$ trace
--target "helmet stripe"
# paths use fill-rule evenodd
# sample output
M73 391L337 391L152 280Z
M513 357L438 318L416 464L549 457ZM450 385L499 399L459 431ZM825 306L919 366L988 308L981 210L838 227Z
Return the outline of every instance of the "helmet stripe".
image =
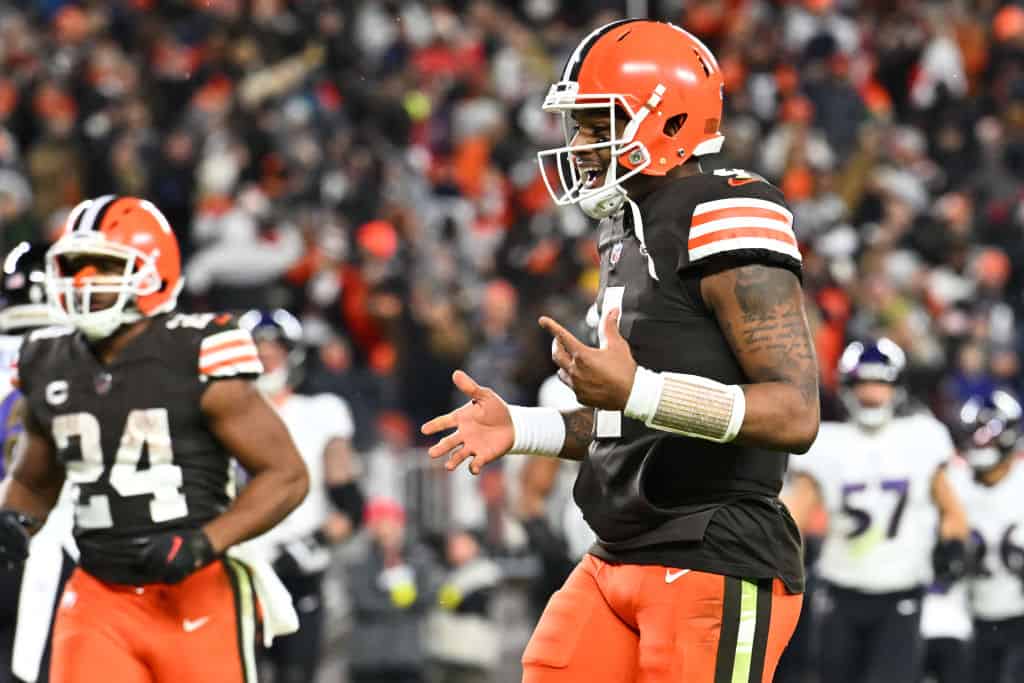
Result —
M166 218L160 210L148 200L141 200L138 206L151 215L165 233L170 234L174 234Z
M87 232L98 231L103 217L110 206L118 197L115 195L112 194L99 197L91 201L87 208L80 214L72 227L72 231Z
M600 37L606 34L614 28L623 24L639 21L648 21L637 19L622 19L604 25L596 29L588 35L579 43L567 62L563 72L562 81L574 81L578 80L579 74L583 61L587 54Z
M93 201L92 199L87 199L77 204L71 211L66 219L65 228L66 232L73 232L77 229L82 217L86 211L91 205Z
M672 23L668 23L668 26L683 34L694 43L694 47L698 52L700 56L707 64L712 71L719 71L720 69L717 59L708 47L697 37L688 31Z

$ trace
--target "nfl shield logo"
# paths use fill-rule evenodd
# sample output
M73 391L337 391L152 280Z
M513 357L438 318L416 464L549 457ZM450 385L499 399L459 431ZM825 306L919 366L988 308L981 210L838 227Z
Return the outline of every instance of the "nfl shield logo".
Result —
M94 378L94 386L97 393L101 395L105 395L109 392L112 386L112 375L107 372L98 372Z
M619 242L614 245L610 254L609 263L610 266L614 267L620 259L623 247L623 242Z

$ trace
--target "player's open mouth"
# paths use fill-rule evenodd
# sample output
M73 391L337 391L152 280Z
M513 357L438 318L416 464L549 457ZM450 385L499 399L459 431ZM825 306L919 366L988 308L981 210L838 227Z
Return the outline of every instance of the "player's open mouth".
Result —
M600 186L603 182L606 170L598 166L579 167L579 172L583 180L583 187L589 189Z

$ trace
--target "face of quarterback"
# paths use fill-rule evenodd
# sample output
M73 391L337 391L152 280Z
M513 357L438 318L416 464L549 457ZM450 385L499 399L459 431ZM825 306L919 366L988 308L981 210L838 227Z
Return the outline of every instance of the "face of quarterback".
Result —
M568 143L570 146L606 143L611 139L611 119L605 108L590 110L582 109L571 112L572 136ZM581 150L573 153L573 160L580 175L584 182L583 187L587 189L599 188L603 185L611 160L611 147L606 146L595 149ZM615 118L615 139L622 140L629 120L628 113L617 107ZM623 181L623 188L637 190L652 178L641 174ZM666 134L673 135L679 130L682 121L670 121L665 128ZM626 169L619 169L620 176Z
M611 124L609 115L603 110L579 110L572 113L572 118L574 125L574 133L569 145L587 145L607 142L610 138ZM584 180L584 188L597 188L603 183L611 158L609 147L579 151L573 155L577 169ZM617 136L621 136L626 122L625 115L620 119L617 115L616 120Z

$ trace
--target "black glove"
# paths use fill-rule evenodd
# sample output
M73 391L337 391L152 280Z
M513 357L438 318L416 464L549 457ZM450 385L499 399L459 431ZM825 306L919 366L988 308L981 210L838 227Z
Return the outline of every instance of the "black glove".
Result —
M37 522L30 517L14 510L5 509L0 511L0 566L11 569L24 562L27 557L30 539L27 529L36 526Z
M363 494L358 484L353 481L329 487L328 492L331 500L340 512L346 515L350 520L353 530L358 529L361 524L365 502Z
M951 585L967 575L968 562L966 544L960 539L943 539L938 542L934 549L932 558L935 575L935 582L947 586Z
M217 557L207 535L201 530L169 532L146 539L141 550L141 567L154 581L171 584L178 583L194 572L210 563Z

